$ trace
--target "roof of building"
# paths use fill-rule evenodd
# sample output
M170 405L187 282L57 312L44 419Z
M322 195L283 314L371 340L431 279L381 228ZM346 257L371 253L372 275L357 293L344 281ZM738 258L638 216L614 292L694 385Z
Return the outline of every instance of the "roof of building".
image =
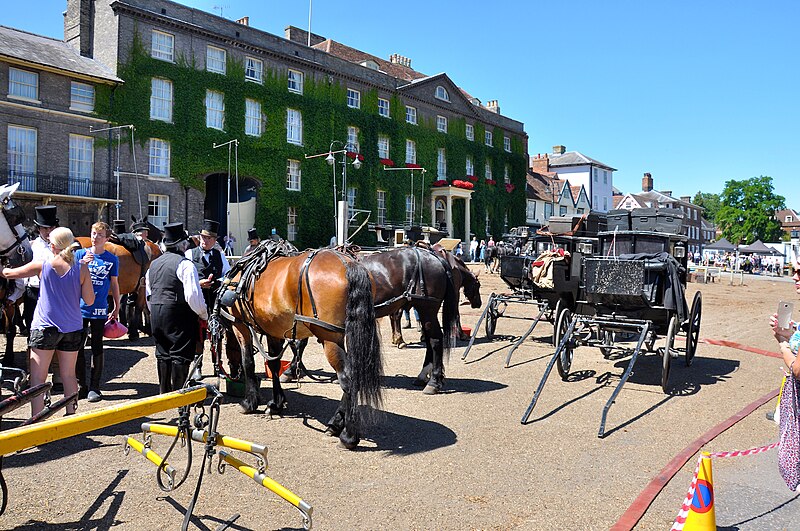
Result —
M612 171L616 171L617 170L601 162L586 156L579 152L575 151L569 151L562 154L549 154L549 163L550 167L555 167L578 166L590 164L596 166Z
M528 171L526 178L527 179L526 194L528 199L540 200L549 202L553 201L553 191L550 184L554 181L557 181L557 174L551 172L543 173Z
M404 80L410 82L414 80L427 77L426 75L402 64L391 62L351 47L330 39L327 39L311 47L327 52L332 55L353 63L361 64L367 61L371 61L375 63L380 71L398 79Z
M63 41L0 25L0 58L9 58L28 64L51 68L67 73L78 74L102 81L122 83L121 79L115 76L109 69L99 62L90 58L82 56L74 48Z

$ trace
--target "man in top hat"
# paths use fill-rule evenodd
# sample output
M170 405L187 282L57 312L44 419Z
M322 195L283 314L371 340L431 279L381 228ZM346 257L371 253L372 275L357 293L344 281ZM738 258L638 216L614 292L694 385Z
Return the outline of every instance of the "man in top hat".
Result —
M222 277L230 270L230 264L217 245L219 222L213 220L205 219L200 234L200 245L190 250L186 251L185 256L193 262L199 274L200 282L209 314L213 309L215 291L219 288ZM198 363L195 379L200 379L201 363Z
M257 232L257 228L252 228L248 230L248 244L242 256L246 256L255 250L255 248L259 245L260 241Z
M131 232L136 236L138 240L143 241L148 239L149 233L149 227L147 221L138 221L133 224L131 228Z
M50 248L49 236L53 229L58 226L57 209L56 205L35 206L35 218L34 223L38 230L39 236L31 242L32 260L40 262L49 261L54 256ZM40 279L35 275L25 279L25 301L23 316L23 322L26 333L30 330L30 326L39 297Z
M126 225L124 220L117 219L119 220L113 220L112 225L112 229L113 233L117 235L122 234L126 232Z
M202 291L197 270L192 262L184 256L188 248L188 236L181 223L173 223L165 226L163 241L165 253L154 260L146 275L146 289L148 305L151 312L151 326L156 345L156 355L160 392L164 393L181 388L189 376L189 367L195 355L199 337L200 325L198 320L186 317L196 315L200 320L207 321L208 315L206 304Z

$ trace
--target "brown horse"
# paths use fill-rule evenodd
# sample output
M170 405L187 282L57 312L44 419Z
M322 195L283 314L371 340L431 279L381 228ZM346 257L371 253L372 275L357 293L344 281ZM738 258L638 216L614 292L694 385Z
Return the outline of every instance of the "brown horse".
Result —
M149 317L149 312L147 308L144 284L144 276L152 261L162 254L161 249L153 241L146 240L144 249L150 261L144 266L135 260L133 254L121 245L109 242L105 244L105 249L118 257L119 261L118 281L121 295L131 294L134 302L132 311L124 307L121 311L128 311L126 322L130 333L135 338L138 333L143 313L146 321ZM91 239L86 237L75 238L83 248L91 247Z
M240 405L244 413L254 413L259 403L258 382L255 373L253 342L255 333L266 335L268 350L267 363L272 375L273 397L267 405L269 413L280 413L286 406L286 399L279 380L282 345L286 339L304 339L314 336L321 342L328 361L336 373L343 395L336 412L328 422L328 434L338 435L343 446L350 449L358 445L360 438L358 404L379 405L381 401L382 358L373 305L372 283L365 268L348 256L329 249L309 251L293 256L294 249L284 242L268 241L264 242L252 253L235 264L224 280L218 295L210 325L215 345L220 345L222 337L221 317L227 318L240 344L245 382L245 396ZM223 306L230 306L228 317Z

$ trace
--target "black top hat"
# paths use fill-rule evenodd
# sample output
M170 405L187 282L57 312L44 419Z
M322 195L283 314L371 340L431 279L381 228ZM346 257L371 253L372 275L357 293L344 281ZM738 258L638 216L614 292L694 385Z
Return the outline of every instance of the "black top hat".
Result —
M250 229L249 229L247 234L248 240L250 240L259 239L256 228L252 228Z
M126 225L124 220L113 220L113 232L117 234L121 234L126 232Z
M204 218L202 228L199 234L206 236L217 238L219 227L219 222L213 220L205 219Z
M148 230L149 232L149 226L147 222L143 221L140 221L136 222L132 225L131 230L133 233L137 233L143 230Z
M184 229L183 223L178 222L176 223L169 224L164 227L164 232L163 243L166 245L173 245L189 238L188 234Z
M48 205L44 206L39 206L35 207L35 213L36 217L34 221L37 226L45 228L50 228L58 226L58 219L56 215L57 206L53 205Z

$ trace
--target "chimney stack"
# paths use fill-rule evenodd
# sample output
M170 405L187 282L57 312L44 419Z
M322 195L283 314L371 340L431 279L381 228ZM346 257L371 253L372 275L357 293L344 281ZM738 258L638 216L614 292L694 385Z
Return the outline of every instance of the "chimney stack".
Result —
M566 147L562 145L555 145L557 146L553 146L553 154L556 155L563 155L566 151Z
M492 112L498 114L500 114L500 108L498 102L498 100L488 100L487 103L487 109Z
M649 192L653 190L653 181L652 177L650 173L644 173L642 180L642 192Z
M411 59L407 57L395 53L390 56L390 61L392 64L396 64L407 67L407 68L411 68Z
M545 173L549 172L549 158L547 154L542 155L538 155L530 158L531 171L538 173Z
M687 203L691 203L691 196L680 196L680 200Z
M245 16L235 21L238 23L245 26L249 26L249 16Z

